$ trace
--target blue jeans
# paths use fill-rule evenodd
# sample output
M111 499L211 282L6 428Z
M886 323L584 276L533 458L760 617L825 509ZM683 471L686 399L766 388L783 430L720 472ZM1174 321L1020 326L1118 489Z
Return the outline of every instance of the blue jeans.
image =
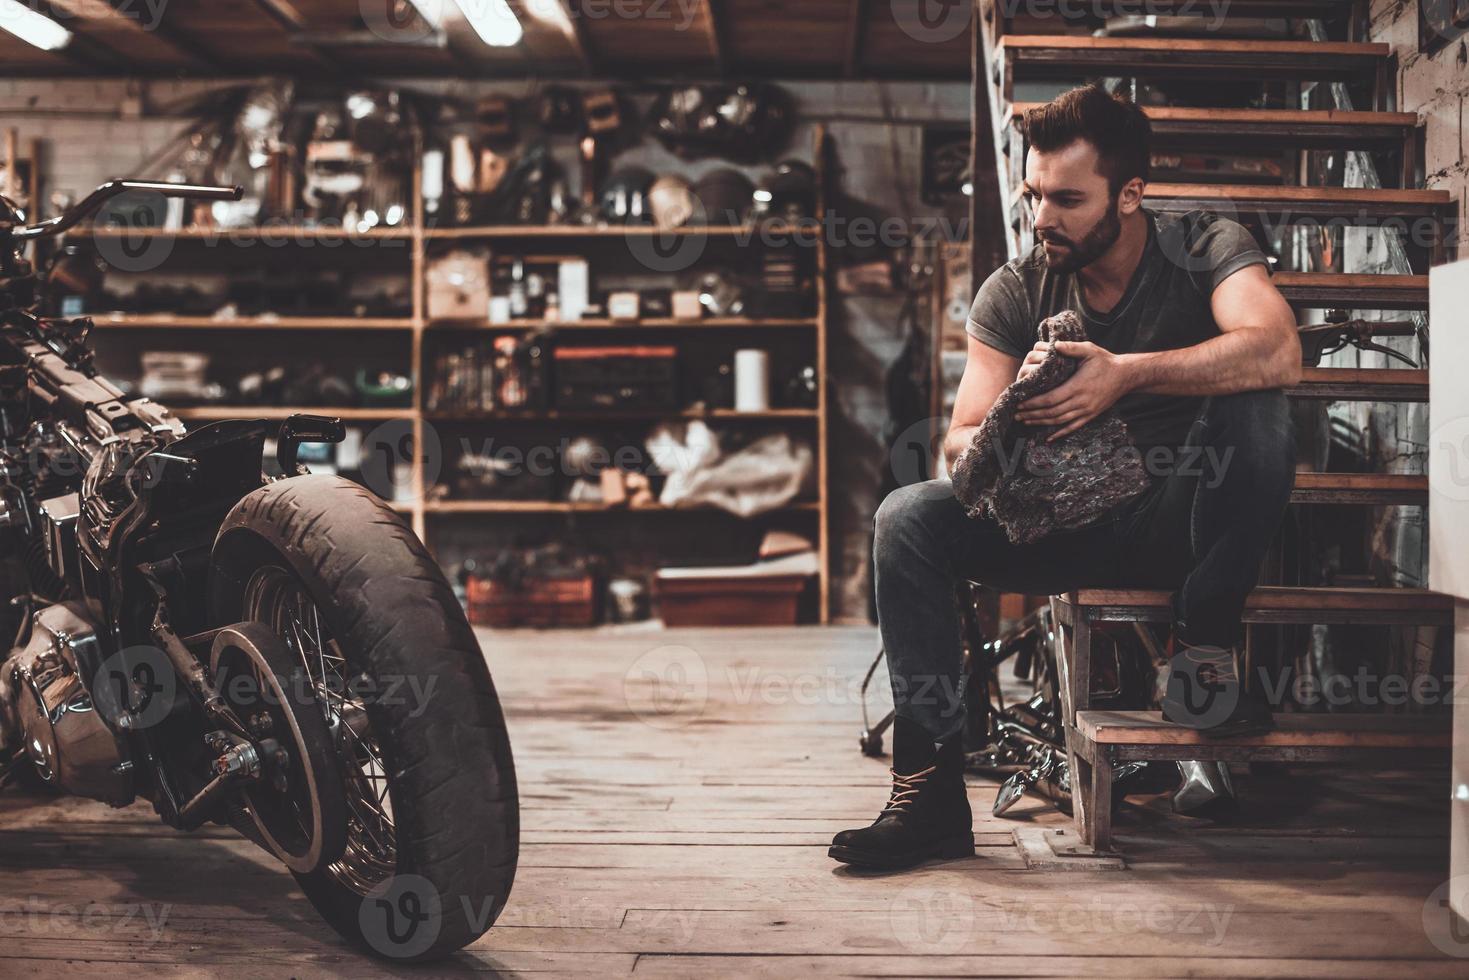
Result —
M1150 488L1082 529L1056 532L1030 545L1013 545L993 517L969 518L945 479L899 487L884 500L875 516L874 567L877 610L898 714L920 724L939 742L958 733L963 724L960 619L954 596L957 581L967 579L1004 592L1049 595L1084 587L1166 588L1172 591L1173 626L1179 638L1193 644L1231 645L1239 640L1241 611L1284 513L1293 484L1296 458L1293 425L1284 391L1273 389L1207 397L1182 449L1143 455L1153 479Z

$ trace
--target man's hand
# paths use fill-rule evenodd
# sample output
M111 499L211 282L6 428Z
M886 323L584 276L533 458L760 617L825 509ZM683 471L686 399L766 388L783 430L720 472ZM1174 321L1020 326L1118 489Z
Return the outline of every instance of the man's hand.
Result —
M1050 346L1049 342L1037 341L1031 351L1027 353L1016 376L1015 381L1020 381L1032 374L1049 356Z
M1046 440L1051 442L1078 429L1113 405L1132 389L1132 376L1125 358L1090 342L1057 341L1056 354L1079 359L1081 363L1072 377L1056 388L1021 403L1017 410L1016 419L1029 425L1061 427ZM1049 345L1038 343L1025 359L1017 379L1033 371L1046 356L1042 351Z

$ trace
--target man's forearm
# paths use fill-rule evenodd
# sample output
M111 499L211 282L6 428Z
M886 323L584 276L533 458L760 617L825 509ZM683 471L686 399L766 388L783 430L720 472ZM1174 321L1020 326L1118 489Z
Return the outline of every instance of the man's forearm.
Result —
M1301 375L1299 342L1293 333L1286 334L1274 329L1254 328L1232 331L1194 346L1168 351L1124 354L1120 356L1129 377L1129 390L1168 395L1219 394L1286 386L1297 383Z
M953 473L959 456L966 450L980 426L976 424L951 427L944 438L943 449L949 473Z

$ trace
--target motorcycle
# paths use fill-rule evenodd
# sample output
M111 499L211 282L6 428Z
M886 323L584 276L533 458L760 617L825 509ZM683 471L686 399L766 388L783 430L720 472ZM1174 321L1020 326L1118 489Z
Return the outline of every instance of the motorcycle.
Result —
M189 431L165 406L126 393L97 372L89 344L90 319L48 319L33 312L42 279L21 251L31 241L64 233L116 194L137 190L193 200L238 200L240 188L113 180L60 216L34 224L0 198L0 604L0 781L90 797L120 808L145 799L165 824L184 830L226 823L281 861L325 920L345 938L378 956L421 961L450 954L489 930L508 899L517 864L520 819L515 772L501 706L478 642L445 576L403 519L365 487L332 475L311 475L297 462L301 444L342 440L342 422L321 416L219 421ZM280 475L267 475L264 454L272 436Z

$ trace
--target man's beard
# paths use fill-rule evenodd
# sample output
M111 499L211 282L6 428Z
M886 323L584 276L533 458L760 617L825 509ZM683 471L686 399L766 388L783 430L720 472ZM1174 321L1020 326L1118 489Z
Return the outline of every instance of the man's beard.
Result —
M1095 261L1115 243L1121 234L1121 223L1116 201L1078 244L1063 240L1060 244L1067 246L1064 252L1055 256L1049 252L1045 253L1048 267L1051 271L1061 273L1074 273Z

